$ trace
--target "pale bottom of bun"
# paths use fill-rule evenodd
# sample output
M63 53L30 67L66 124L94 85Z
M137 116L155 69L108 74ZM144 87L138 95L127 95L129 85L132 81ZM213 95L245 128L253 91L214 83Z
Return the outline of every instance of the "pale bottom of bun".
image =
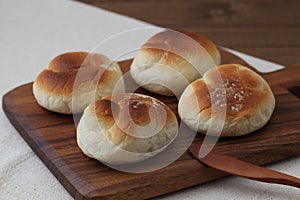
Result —
M71 110L72 96L70 95L64 95L66 96L60 95L62 96L55 95L55 96L50 93L45 92L42 88L41 90L34 82L33 87L33 93L39 105L48 110L55 112L66 114L70 114L72 113Z
M225 122L217 116L214 118L207 118L203 119L201 114L196 114L197 118L189 115L182 114L183 110L178 112L181 113L181 118L188 127L193 130L201 134L219 137L232 137L246 135L260 129L267 124L271 117L272 113L270 109L265 109L261 108L261 110L254 115L240 119L237 121L231 121L227 119ZM222 126L221 130L216 131L214 127L219 127ZM202 118L200 121L196 119ZM275 108L273 107L272 111Z
M145 89L154 93L155 93L167 96L174 96L181 93L188 85L189 83L197 78L200 78L200 76L194 68L190 67L189 71L194 73L180 72L166 65L158 64L156 63L152 65L148 65L147 67L143 66L136 66L135 62L131 67L130 72L135 82Z
M66 114L80 113L83 112L86 107L93 102L105 96L110 95L113 91L113 84L115 83L110 83L110 85L102 86L98 86L97 91L95 91L95 86L91 84L87 86L81 88L85 89L78 89L73 92L73 94L56 95L46 91L40 88L34 82L33 87L33 93L39 105L50 111ZM122 79L119 84L121 84L120 89L122 92L124 83Z

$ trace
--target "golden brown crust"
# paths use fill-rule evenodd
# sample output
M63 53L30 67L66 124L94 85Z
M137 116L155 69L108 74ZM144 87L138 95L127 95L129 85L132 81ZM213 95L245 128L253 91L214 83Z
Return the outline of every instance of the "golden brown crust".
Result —
M227 64L225 65L221 65L206 72L202 78L195 81L188 86L183 93L179 101L178 110L181 118L191 129L196 130L201 133L215 136L219 136L219 132L224 137L245 135L261 128L268 122L273 112L275 105L275 99L269 86L265 80L253 71L247 68L237 64ZM220 132L212 129L211 127L219 127L221 126L224 128ZM212 114L212 108L217 115Z
M190 37L196 41L203 47L205 48L210 55L214 58L218 55L215 54L219 52L218 51L216 45L214 43L204 36L200 34L196 34L196 33L185 30L177 30L180 32Z
M99 120L103 120L103 113L109 113L112 117L112 112L114 111L116 112L114 117L118 118L120 122L129 123L133 123L138 125L143 126L147 125L151 120L149 114L151 107L154 108L156 116L157 121L161 121L164 122L164 119L159 118L167 117L165 123L167 123L174 118L174 115L170 108L168 107L160 101L151 97L139 94L132 94L127 93L125 94L118 94L110 95L101 99L96 101L94 108ZM123 110L128 110L130 116ZM156 107L161 106L163 110ZM161 112L166 112L165 115Z
M68 53L64 53L57 56L55 58L51 60L48 66L48 69L53 71L56 72L68 71L71 69L73 69L78 70L78 69L87 57L90 54L86 52L66 52Z
M95 102L94 105L93 109L94 109L96 114L98 115L107 116L113 116L113 111L115 111L117 115L117 112L118 114L120 108L119 108L118 104L115 103L107 99L100 99Z
M35 81L36 86L42 90L46 92L50 92L53 94L61 95L62 94L71 95L71 94L73 90L74 82L78 71L77 70L73 70L68 72L55 72L51 70L45 69L38 76Z
M88 155L102 161L118 164L130 163L144 160L158 153L168 146L175 138L178 132L178 124L175 115L168 107L158 100L149 96L138 94L122 93L109 96L97 101L86 108L78 126L77 133L78 143L81 148ZM165 115L161 114L160 110L164 110ZM129 112L130 117L125 111ZM116 108L117 112L113 113ZM164 115L167 118L163 119Z
M47 68L40 73L35 81L36 86L42 90L50 93L54 95L72 95L75 80L79 71L80 75L81 82L90 81L98 81L98 85L102 84L115 76L114 72L103 68L99 67L99 63L105 63L109 64L105 57L99 54L90 54L86 52L69 52L60 55L54 58L49 64ZM99 77L102 77L98 80L98 79Z
M191 45L191 38L207 51L208 54L214 59L220 55L215 44L207 38L202 35L194 33L189 31L183 30L171 31L173 30L167 30L162 32L158 33L152 37L143 45L142 44L141 50L147 50L151 56L160 57L164 56L164 62L169 65L176 60L180 59L181 55L179 54L184 54L184 52L193 52L196 46ZM170 51L166 53L166 50L170 50ZM185 35L189 37L185 37ZM185 58L181 58L181 60L183 59ZM176 44L176 46L173 45Z
M68 52L60 55L54 58L49 64L47 68L40 73L33 84L33 93L39 105L51 111L67 114L82 112L87 106L96 100L108 95L111 94L117 84L125 85L122 77L122 73L118 64L112 61L104 55L84 52Z
M256 112L258 106L259 106L264 102L266 102L270 95L268 86L262 83L259 77L254 73L248 69L239 65L233 64L228 64L224 65L221 65L216 68L219 70L210 70L205 74L204 79L200 79L192 83L192 87L197 97L201 111L205 109L205 114L211 116L211 102L215 103L216 106L220 108L226 104L227 104L226 116L229 120L229 118L235 118L244 117L252 114ZM224 84L224 88L226 93L226 102L221 98L225 97L223 90L213 85L217 82L216 78L220 76L214 74L219 72L222 78ZM210 93L204 80L208 80L211 87Z
M131 65L130 70L131 75L135 82L145 89L158 94L169 96L179 95L187 86L188 84L201 77L204 72L213 67L220 64L221 60L220 54L213 42L198 34L186 31L177 32L179 31L166 30L151 37L141 48Z

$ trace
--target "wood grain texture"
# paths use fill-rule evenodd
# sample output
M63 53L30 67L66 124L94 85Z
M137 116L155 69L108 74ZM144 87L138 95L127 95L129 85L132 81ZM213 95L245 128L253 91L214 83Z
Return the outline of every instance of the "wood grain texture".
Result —
M76 132L72 116L53 113L40 107L35 100L32 93L32 82L12 90L3 97L3 109L11 122L25 140L50 170L75 199L144 199L168 193L210 181L228 175L224 173L208 167L200 163L187 151L178 160L167 167L153 172L135 174L122 172L111 169L97 161L89 158L81 152L76 143ZM300 101L297 96L290 93L288 88L297 88L300 84L298 76L300 71L300 63L281 71L263 75L270 84L276 96L277 104L274 114L267 126L256 132L249 135L236 138L221 138L215 147L216 150L255 164L262 165L290 157L294 155L300 155ZM223 63L237 63L246 64L240 59L222 50ZM177 114L177 100L173 98L153 95L166 103ZM131 61L120 62L123 72L128 70ZM201 143L204 137L199 135L193 142ZM128 76L125 84L134 84ZM139 91L147 94L151 94L141 89Z
M189 1L175 0L156 1L150 0L77 0L85 3L139 19L153 24L172 29L188 29L205 35L216 43L234 49L259 57L283 64L290 64L299 62L300 50L300 41L299 37L300 33L300 0L251 0L246 1L236 0L187 0Z

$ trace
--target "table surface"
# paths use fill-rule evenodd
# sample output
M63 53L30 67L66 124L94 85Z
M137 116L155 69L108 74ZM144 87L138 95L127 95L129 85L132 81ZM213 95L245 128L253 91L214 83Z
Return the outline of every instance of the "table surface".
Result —
M187 0L189 1L175 0L156 1L150 0L112 0L108 1L98 0L80 0L78 1L109 10L145 21L163 27L175 29L187 29L201 33L212 39L215 43L259 57L285 65L300 62L300 0L294 0L276 1L272 0L253 0L249 1L229 0L225 1L217 0Z

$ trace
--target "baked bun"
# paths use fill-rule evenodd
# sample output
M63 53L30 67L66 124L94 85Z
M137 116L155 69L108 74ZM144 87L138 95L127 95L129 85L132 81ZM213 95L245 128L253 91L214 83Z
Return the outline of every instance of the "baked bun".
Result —
M178 133L178 123L174 114L167 106L160 101L152 97L139 94L124 93L109 96L97 101L86 108L77 128L77 141L78 145L87 156L91 157L103 162L116 165L121 164L127 164L142 161L157 154L167 147L175 138Z
M178 110L181 119L192 129L204 134L218 136L221 132L208 131L209 126L218 126L213 123L223 123L217 118L214 120L211 119L212 105L213 104L216 113L222 113L222 109L226 111L224 126L220 136L241 136L252 132L264 126L270 118L273 112L275 105L275 99L271 90L268 84L260 75L249 69L238 64L228 64L224 65L221 65L206 72L202 78L195 81L188 86L183 93L179 101Z
M214 43L203 36L198 34L186 31L181 31L179 32L170 30L166 30L157 34L152 37L141 47L130 68L131 75L134 80L145 89L158 94L169 96L173 96L182 92L188 84L197 79L200 78L203 73L210 68L220 64L221 59L220 54Z
M92 54L85 52L68 52L60 55L56 57L49 63L48 67L39 74L33 84L33 93L38 103L43 107L51 111L67 114L82 112L87 105L99 99L112 93L112 91L117 81L123 76L119 66L116 62L113 62L105 56L100 54ZM73 101L75 97L77 101Z

